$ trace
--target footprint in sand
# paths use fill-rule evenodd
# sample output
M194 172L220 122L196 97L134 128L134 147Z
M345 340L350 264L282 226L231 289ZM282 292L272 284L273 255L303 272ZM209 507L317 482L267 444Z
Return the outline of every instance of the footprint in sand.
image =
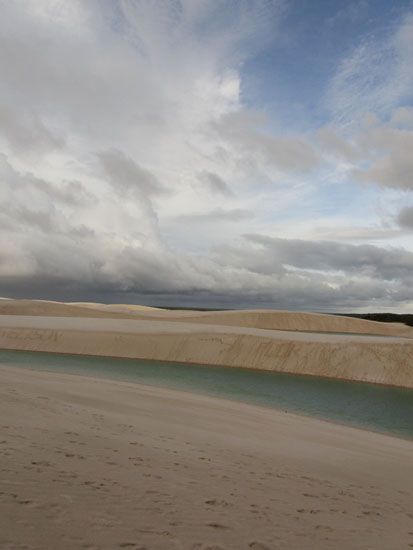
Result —
M248 544L248 546L253 550L271 550L271 547L266 544L262 542L257 541L253 541Z
M192 548L192 550L226 550L226 548L220 545L215 544L203 543L196 543Z
M226 525L215 522L212 522L205 524L209 527L211 527L215 529L221 529L223 530L230 529L230 527Z
M220 506L224 507L231 506L229 505L231 504L224 500L210 499L208 500L206 500L205 503L206 504L210 506Z

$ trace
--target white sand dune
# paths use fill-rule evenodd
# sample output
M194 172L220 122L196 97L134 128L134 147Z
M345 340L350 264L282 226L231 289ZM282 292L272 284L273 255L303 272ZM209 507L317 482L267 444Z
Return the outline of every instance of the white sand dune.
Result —
M207 312L174 310L174 311L144 306L123 304L101 304L82 302L67 303L36 300L6 300L0 304L0 315L33 315L76 317L98 317L144 319L161 319L173 322L191 322L214 325L247 327L274 330L369 334L388 336L400 336L413 338L413 328L399 323L384 323L340 316L314 313L270 310L244 310Z
M113 319L107 318L0 315L0 348L149 359L249 368L310 375L314 375L402 386L413 387L413 339L389 336L342 334L273 330L233 326L217 325L183 321L174 321L150 317L143 319Z
M162 311L152 307L123 304L105 304L86 302L72 302L68 303L62 302L43 300L16 300L4 299L0 304L0 315L4 314L19 315L41 315L97 317L133 317L135 312Z
M412 442L250 405L141 385L57 373L33 371L0 365L0 416L1 420L0 455L0 549L24 548L72 550L84 548L107 550L122 548L160 550L367 550L392 550L408 548L413 545L413 479Z
M168 312L170 320L185 320L191 322L267 329L272 330L321 332L367 334L390 336L403 336L413 338L413 329L401 323L384 323L334 315L300 312L265 310L243 310L239 311L197 312L180 312L177 316L172 312ZM153 317L164 315L154 311Z

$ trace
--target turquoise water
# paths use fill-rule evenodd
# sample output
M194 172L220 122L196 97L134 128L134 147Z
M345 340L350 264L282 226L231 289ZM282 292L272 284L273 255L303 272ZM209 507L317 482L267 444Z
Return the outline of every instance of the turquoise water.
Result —
M202 366L141 360L120 359L30 352L0 350L0 362L19 367L58 372L73 373L159 386L183 390L256 404L382 432L413 439L413 390L362 383L340 381L331 379L219 367Z

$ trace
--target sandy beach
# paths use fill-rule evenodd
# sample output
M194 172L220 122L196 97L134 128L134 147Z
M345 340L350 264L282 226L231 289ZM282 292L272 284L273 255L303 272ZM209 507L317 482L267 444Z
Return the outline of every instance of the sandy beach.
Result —
M413 546L413 447L412 442L263 408L170 390L71 375L16 369L0 365L0 407L1 429L0 547L6 549L82 548L109 549L115 548L216 550L221 549L373 549L408 548Z

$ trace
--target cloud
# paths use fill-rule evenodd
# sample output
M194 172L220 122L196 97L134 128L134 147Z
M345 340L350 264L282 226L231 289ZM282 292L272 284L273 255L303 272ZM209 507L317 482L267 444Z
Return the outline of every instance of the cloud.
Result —
M13 207L13 205L9 205L7 209L7 217L3 215L3 227L7 227L7 219L9 222L9 227L19 228L21 229L25 228L31 231L38 229L48 234L58 232L60 229L60 216L57 216L55 210L51 209L45 210L34 210L23 206Z
M361 18L365 17L368 10L369 0L358 0L356 1L346 3L344 7L340 8L333 16L328 19L328 24L331 26L341 25L343 21L349 20L353 23L358 22Z
M390 187L409 190L413 188L413 159L411 154L413 146L413 131L404 130L383 126L381 126L366 133L361 139L362 145L372 159L367 169L358 169L354 171L354 175L362 181L366 181L376 183Z
M343 137L335 128L323 127L317 133L317 141L323 153L331 155L335 158L349 162L356 162L364 157L361 152L350 139Z
M396 31L391 30L387 35L369 36L356 46L348 56L342 60L329 86L326 101L337 123L343 124L356 123L359 116L369 112L377 114L387 113L401 102L407 102L412 99L413 65L411 61L413 53L413 15L407 14L402 18Z
M206 171L204 171L199 174L199 178L202 183L213 193L220 194L224 196L231 197L233 194L229 186L221 177L214 173Z
M15 206L22 204L28 205L39 204L46 204L54 206L56 204L69 207L84 208L91 205L95 199L94 195L86 189L85 185L78 181L59 181L59 183L53 183L44 179L40 179L30 172L22 172L13 167L10 163L9 158L5 155L0 153L0 180L2 184L0 191L0 199L12 201Z
M286 3L275 1L179 1L65 2L28 0L22 3L4 1L0 33L0 70L3 78L0 93L0 218L2 241L0 256L0 295L135 301L237 306L256 305L308 309L359 308L369 303L385 306L411 300L412 252L399 246L352 245L342 241L308 240L314 223L321 224L322 210L349 199L343 190L349 182L373 182L396 192L411 190L412 110L400 102L409 95L410 24L407 17L382 46L372 39L362 42L341 64L329 88L328 104L334 114L321 131L294 134L278 125L276 112L265 114L246 98L244 74L248 63L275 41ZM377 110L377 115L347 131L345 122L364 116L366 108ZM364 232L357 229L365 220L354 220L349 206L349 241ZM290 238L299 224L307 240ZM401 211L398 224L406 228L410 221ZM376 229L375 238L386 237Z
M257 253L255 261L248 244L238 250L238 267L235 263L234 251L224 249L212 259L204 256L192 257L167 253L157 254L148 250L128 247L100 256L99 246L89 255L75 255L74 249L61 241L58 250L51 246L36 249L30 275L21 274L12 276L2 275L2 287L5 293L27 294L27 284L30 280L30 291L47 290L49 297L67 295L74 297L90 296L96 300L103 295L113 300L115 296L135 299L173 305L185 303L234 307L263 305L281 308L328 310L334 303L334 308L349 309L364 307L381 307L413 299L407 278L382 279L369 277L368 272L358 273L353 266L349 272L333 276L321 271L313 271L307 266L343 267L343 262L328 251L319 252L319 258L315 261L300 262L293 254L276 257L279 248L268 246L262 254ZM295 270L290 267L281 268L280 260L287 260L307 267ZM286 242L285 246L293 247L297 255L305 246L298 248L296 243ZM405 277L407 269L411 270L411 258L408 267L398 273ZM372 262L371 258L360 263L371 268ZM309 243L308 249L313 250L320 244Z
M42 121L36 114L27 113L20 117L16 112L12 112L9 108L5 108L0 106L0 133L6 140L15 154L19 155L29 152L40 153L63 147L65 140L60 136L54 134Z
M238 208L228 209L217 208L210 211L189 214L180 216L178 220L184 223L193 223L198 224L211 223L215 223L219 222L224 223L240 222L249 219L253 216L252 212L245 209Z
M317 152L306 138L299 136L278 136L270 134L261 127L265 124L265 118L242 112L231 112L224 115L213 124L211 129L219 139L235 148L237 152L245 157L254 157L283 173L297 173L310 171L318 166L320 160Z
M100 160L108 178L115 191L121 193L129 193L149 197L163 192L164 188L153 174L149 171L143 168L137 163L120 151L113 149L97 154Z
M401 127L401 128L413 130L413 108L404 106L403 107L399 107L394 110L391 118L390 123L392 126Z
M321 128L317 133L317 142L325 159L333 164L344 166L348 175L356 181L364 183L371 183L385 187L408 191L413 189L413 158L411 152L413 148L413 130L409 128L410 111L397 109L391 112L390 120L384 121L376 117L374 123L357 129L349 135L342 132L338 127L329 127Z
M332 227L324 226L315 227L311 233L312 237L316 237L321 240L337 241L338 240L349 241L347 240L356 241L388 240L396 238L402 234L401 230L397 228L390 228L386 226L337 226L336 224Z
M413 206L407 206L403 208L402 208L398 214L397 219L398 224L403 228L409 229L409 230L413 229Z
M413 299L412 292L413 253L403 250L363 245L357 246L334 242L277 239L261 235L249 235L237 245L222 245L209 254L194 255L179 253L161 245L148 247L139 242L117 243L107 234L93 233L78 239L70 232L54 232L51 240L47 232L33 243L26 233L18 234L19 246L6 246L2 252L4 260L0 265L0 276L3 294L14 293L26 296L28 287L33 292L47 292L48 297L70 296L113 299L121 293L125 299L137 298L178 305L183 303L204 304L224 303L229 307L264 304L272 307L327 310L334 304L335 308L355 308L377 304L382 306ZM10 274L11 264L14 268Z
M354 275L361 275L372 278L387 280L399 279L405 281L413 280L413 252L398 248L384 248L371 245L354 245L340 242L328 241L311 241L296 239L283 239L257 235L245 235L248 241L260 247L272 255L279 262L283 265L288 265L301 269L319 270L324 272L337 271Z

